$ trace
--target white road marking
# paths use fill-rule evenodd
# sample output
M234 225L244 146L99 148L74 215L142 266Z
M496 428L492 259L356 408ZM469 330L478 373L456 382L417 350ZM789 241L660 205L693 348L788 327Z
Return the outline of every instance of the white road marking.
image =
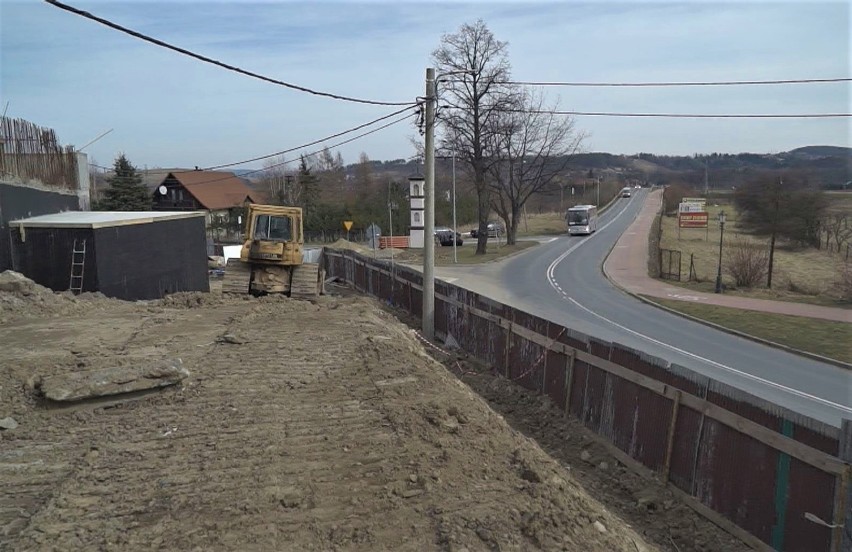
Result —
M697 296L686 295L674 294L669 293L667 296L675 299L691 301L701 301L701 298Z
M852 408L776 383L695 354L650 337L626 327L595 312L578 302L559 287L554 275L556 267L575 250L597 234L596 233L578 242L553 261L546 271L549 284L558 291L563 298L592 315L626 332L660 346L694 359L705 362L718 368L787 393L832 407L847 413L852 413ZM622 215L633 200L632 200L609 222L598 230L603 230L618 219Z

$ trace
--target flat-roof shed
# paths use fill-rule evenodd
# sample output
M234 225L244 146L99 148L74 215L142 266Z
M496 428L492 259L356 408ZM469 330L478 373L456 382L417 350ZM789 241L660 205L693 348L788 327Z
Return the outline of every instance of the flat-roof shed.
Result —
M42 285L59 292L72 288L72 261L82 263L73 268L75 274L83 277L74 281L73 287L90 292L98 291L108 296L127 300L154 299L178 291L209 291L204 212L80 212L70 211L9 222L13 269Z

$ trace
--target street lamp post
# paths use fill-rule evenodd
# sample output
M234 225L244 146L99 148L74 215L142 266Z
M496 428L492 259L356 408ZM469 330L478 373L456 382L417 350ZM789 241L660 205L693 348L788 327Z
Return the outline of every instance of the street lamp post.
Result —
M723 243L724 227L726 220L726 215L723 209L718 215L718 219L720 226L719 258L715 289L715 293L722 293L722 253Z

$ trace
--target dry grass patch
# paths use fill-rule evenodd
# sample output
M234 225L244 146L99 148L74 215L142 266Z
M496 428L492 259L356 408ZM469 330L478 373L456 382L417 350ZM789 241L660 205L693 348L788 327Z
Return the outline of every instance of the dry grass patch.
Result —
M688 315L757 337L794 348L852 364L852 324L841 322L778 314L760 312L716 306L692 302L676 301L657 298L648 298L652 301Z
M555 212L550 213L531 214L526 217L522 217L518 229L518 236L524 236L563 234L567 234L567 226L565 220L565 215Z
M725 265L730 262L730 256L735 242L742 241L769 248L769 238L747 234L739 224L736 210L729 206L709 206L710 229L681 229L679 234L676 217L663 217L661 248L677 250L682 252L681 286L698 291L713 291L718 265L720 229L717 219L719 211L724 208L727 215L727 222L725 226L723 253L723 282L729 289L733 287L734 281L725 271ZM843 266L843 258L810 248L806 249L792 249L782 242L777 242L775 252L772 290L765 289L765 278L760 286L750 289L737 289L736 293L746 296L840 306L847 304L842 301L838 286ZM686 282L690 275L690 259L692 255L697 281Z

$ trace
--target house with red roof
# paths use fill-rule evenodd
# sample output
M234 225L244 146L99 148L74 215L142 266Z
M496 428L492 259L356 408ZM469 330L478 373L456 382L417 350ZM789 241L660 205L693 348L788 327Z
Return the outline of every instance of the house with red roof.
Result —
M169 172L159 185L152 192L154 210L163 211L207 211L207 227L237 227L237 218L242 213L245 206L250 203L258 203L261 198L257 197L257 192L248 187L246 183L231 172L191 170Z

